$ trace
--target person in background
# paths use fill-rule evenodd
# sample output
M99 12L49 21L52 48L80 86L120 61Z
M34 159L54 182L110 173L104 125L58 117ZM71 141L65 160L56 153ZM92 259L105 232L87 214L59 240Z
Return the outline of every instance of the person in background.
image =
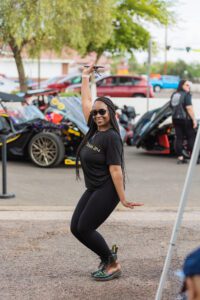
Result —
M183 155L183 142L185 137L187 140L187 150L191 153L194 145L196 134L197 122L196 120L192 103L192 97L190 91L190 85L189 81L185 80L181 80L175 93L172 94L170 102L172 110L172 119L175 130L176 139L175 140L175 149L178 158L177 163L182 164L187 163L187 161Z
M181 291L182 297L182 299L191 300L200 300L200 247L189 254L185 259L183 266L183 271L184 281L183 286Z

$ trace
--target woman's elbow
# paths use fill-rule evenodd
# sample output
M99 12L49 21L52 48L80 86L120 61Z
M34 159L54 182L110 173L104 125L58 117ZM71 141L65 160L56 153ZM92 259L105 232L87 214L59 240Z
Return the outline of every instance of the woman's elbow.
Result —
M110 164L109 169L111 176L121 176L122 172L121 166L115 165L111 165Z

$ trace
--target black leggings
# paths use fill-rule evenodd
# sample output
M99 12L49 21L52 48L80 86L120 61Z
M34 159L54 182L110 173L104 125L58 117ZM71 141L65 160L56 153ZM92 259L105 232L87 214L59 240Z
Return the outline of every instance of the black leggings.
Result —
M193 125L192 120L173 120L173 125L174 123L176 137L175 144L175 150L177 154L177 156L181 156L183 155L182 150L183 152L183 141L185 137L187 140L187 148L191 153L194 145L196 134L195 130L193 129Z
M107 260L110 255L111 255L111 251L108 246L104 239L96 230L108 217L114 209L119 202L119 199L115 188L113 183L110 178L102 187L96 190L86 190L79 201L73 214L71 222L71 231L76 238L82 243L99 256L100 256L102 260Z

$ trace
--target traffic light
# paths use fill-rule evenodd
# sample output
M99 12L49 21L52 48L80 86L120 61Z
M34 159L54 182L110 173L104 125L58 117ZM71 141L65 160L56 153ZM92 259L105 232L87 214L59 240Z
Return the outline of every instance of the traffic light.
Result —
M190 52L191 48L192 47L186 47L186 51L189 52Z
M166 48L166 50L170 50L171 46L167 45Z

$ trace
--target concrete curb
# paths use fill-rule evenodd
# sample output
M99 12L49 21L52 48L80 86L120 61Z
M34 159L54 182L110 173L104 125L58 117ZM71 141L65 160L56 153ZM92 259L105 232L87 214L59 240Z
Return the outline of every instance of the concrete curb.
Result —
M114 211L109 218L107 222L126 222L137 223L137 222L145 224L148 222L153 222L164 223L168 222L172 223L175 221L177 213L173 212L166 212L132 211ZM54 220L67 221L71 220L72 211L21 211L0 211L0 220L10 220L27 221L31 220L36 221L52 221ZM200 222L200 211L193 211L191 212L185 212L184 217L184 221L192 223Z
M5 211L40 211L40 212L44 211L63 212L74 211L75 207L76 206L39 206L41 205L35 206L12 206L0 205L0 212ZM172 207L168 206L164 207L157 206L153 207L144 206L142 207L138 207L133 211L147 212L172 212L176 213L178 209L178 208L174 206ZM133 212L128 208L126 208L120 204L119 204L115 210L115 211L128 212ZM196 207L190 206L185 209L185 212L200 212L200 207Z

